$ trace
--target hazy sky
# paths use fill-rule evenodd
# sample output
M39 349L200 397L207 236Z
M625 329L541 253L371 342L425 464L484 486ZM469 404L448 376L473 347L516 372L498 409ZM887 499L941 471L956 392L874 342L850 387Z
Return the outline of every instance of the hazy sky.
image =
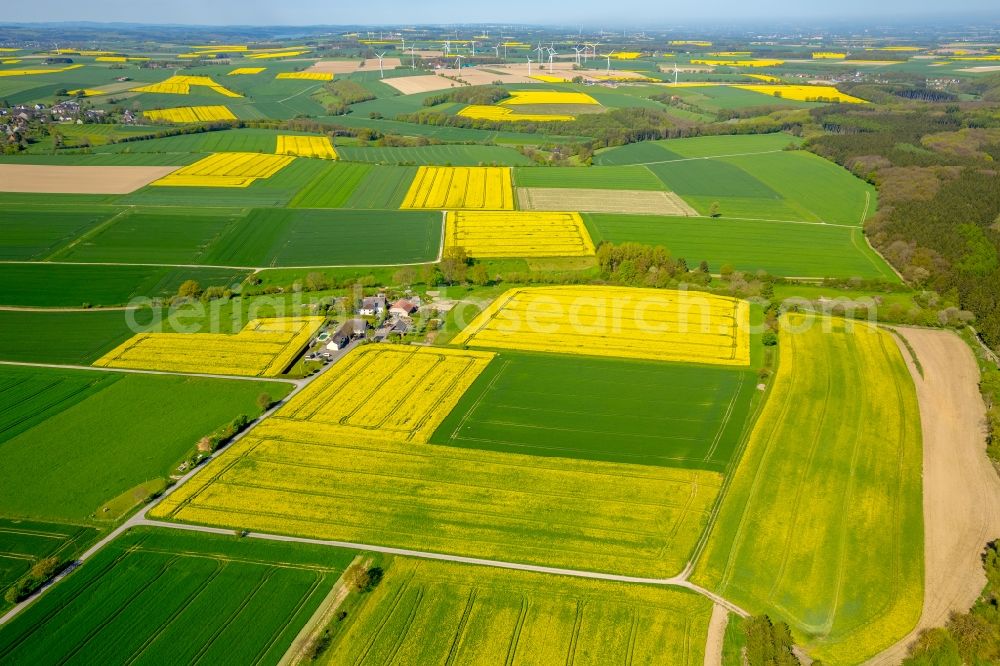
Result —
M835 0L719 0L703 3L668 0L577 0L573 3L532 0L503 0L499 2L479 0L287 0L281 1L223 0L20 0L5 3L0 22L74 21L206 24L225 25L301 25L500 22L521 23L599 24L659 27L686 21L721 21L756 19L761 22L819 18L823 19L896 18L905 20L933 14L1000 14L996 0L952 0L944 4L927 0Z

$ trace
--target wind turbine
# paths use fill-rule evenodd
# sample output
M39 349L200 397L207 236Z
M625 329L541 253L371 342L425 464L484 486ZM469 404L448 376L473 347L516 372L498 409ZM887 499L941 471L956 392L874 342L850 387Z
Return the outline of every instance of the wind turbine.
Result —
M471 44L471 53L472 57L475 57L476 53L475 51L476 41L472 39Z
M527 75L530 79L531 75L531 65L532 61L530 57L527 57Z
M607 63L607 75L609 75L610 77L611 69L611 63L610 65L611 56L617 51L613 50L612 51L607 54L606 53Z
M577 67L579 67L581 63L581 51L585 51L587 49L585 48L582 49L574 46L573 49L575 52L575 58Z
M465 57L464 55L458 54L456 58L456 69L461 70L462 66L461 62Z
M677 86L678 82L678 67L676 61L674 64L674 85Z
M496 57L498 60L499 58L499 53L500 45L499 43L493 47L495 51Z
M540 64L544 62L544 58L543 53L545 49L539 43L539 46L535 49L534 50L538 52L538 61Z
M451 44L450 40L445 40L445 45L444 49L446 55L450 55L450 50Z
M376 52L375 54L379 61L380 78L384 79L383 60L386 52L382 52L381 54Z
M405 52L405 37L404 35L400 35L401 41L402 39L402 44L401 51L404 52Z
M411 68L415 69L415 46L411 45Z
M557 52L552 48L548 48L549 58L549 71L551 75L553 72L553 59Z

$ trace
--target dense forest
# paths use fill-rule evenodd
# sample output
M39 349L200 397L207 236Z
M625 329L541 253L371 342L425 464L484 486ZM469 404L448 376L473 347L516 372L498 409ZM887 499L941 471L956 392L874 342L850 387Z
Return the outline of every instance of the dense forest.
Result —
M995 160L1000 157L1000 107L990 102L910 102L906 96L896 95L900 102L890 107L849 109L833 106L812 111L812 117L825 133L811 138L807 146L817 153L837 162L879 187L879 212L865 226L869 239L911 284L951 296L976 315L976 326L984 341L996 350L1000 348L1000 173ZM1000 89L1000 79L994 79L995 88Z

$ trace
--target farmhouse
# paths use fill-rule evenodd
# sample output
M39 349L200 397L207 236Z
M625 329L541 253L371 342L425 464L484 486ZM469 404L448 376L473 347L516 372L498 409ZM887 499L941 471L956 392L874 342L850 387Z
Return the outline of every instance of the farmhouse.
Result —
M363 298L358 309L358 314L365 316L380 316L386 312L386 298L384 294L379 294L376 296Z
M363 319L356 318L345 321L332 336L331 340L327 345L327 349L332 350L344 349L351 341L359 338L365 335L369 327L368 322Z
M418 310L418 306L406 299L401 299L392 304L389 310L390 315L397 317L408 317Z

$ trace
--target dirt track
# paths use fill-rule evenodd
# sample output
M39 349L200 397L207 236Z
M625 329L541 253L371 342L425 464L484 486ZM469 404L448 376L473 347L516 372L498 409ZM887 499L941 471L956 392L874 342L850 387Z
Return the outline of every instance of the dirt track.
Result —
M708 629L704 660L704 666L722 666L724 638L729 619L729 613L727 609L718 604L714 604L712 613Z
M1000 536L1000 479L986 455L984 426L985 408L978 390L979 372L973 355L964 342L951 332L909 328L899 328L914 350L923 368L923 378L912 363L909 351L899 344L916 383L923 431L925 548L925 593L922 614L918 625L904 640L870 660L869 664L899 664L906 655L908 648L921 629L943 625L951 612L968 610L986 583L980 559L981 550L987 542Z
M65 166L0 164L0 192L42 193L99 194L125 194L130 193L176 170L178 166Z

